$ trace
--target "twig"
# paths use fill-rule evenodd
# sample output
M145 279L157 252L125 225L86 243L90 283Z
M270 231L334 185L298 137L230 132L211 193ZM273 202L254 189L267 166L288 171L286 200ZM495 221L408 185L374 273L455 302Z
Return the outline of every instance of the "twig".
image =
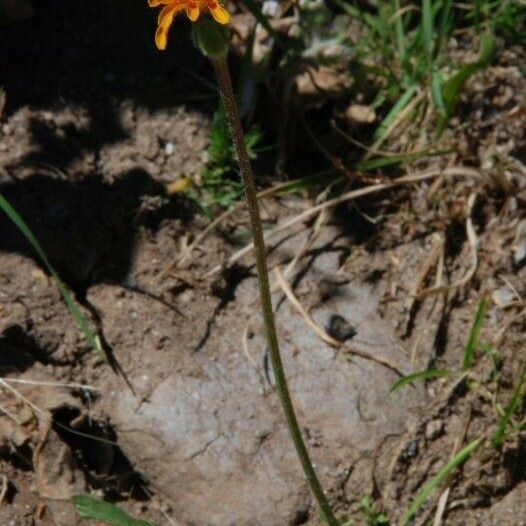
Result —
M455 282L449 285L438 286L428 289L416 294L416 298L421 298L438 292L447 291L461 287L467 284L471 280L475 273L478 266L478 239L472 222L471 213L475 202L476 194L472 193L468 199L468 210L466 222L466 231L467 237L471 250L471 266L462 278Z

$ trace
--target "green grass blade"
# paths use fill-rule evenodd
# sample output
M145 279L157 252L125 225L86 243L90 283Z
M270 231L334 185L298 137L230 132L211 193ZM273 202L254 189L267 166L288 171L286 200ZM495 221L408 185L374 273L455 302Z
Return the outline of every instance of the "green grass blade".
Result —
M403 20L401 12L400 0L394 0L395 20L395 29L397 45L400 57L401 63L405 63L404 62L406 51L406 38L404 33Z
M470 333L468 341L464 349L464 357L462 369L464 371L470 368L473 362L474 356L478 346L480 334L487 310L487 301L483 297L479 303L473 324Z
M439 53L446 36L449 32L451 28L452 20L452 14L453 0L445 0L441 10L440 21L439 19L437 34L433 56L435 59Z
M390 394L400 389L405 386L413 383L418 380L423 380L457 375L459 373L453 372L455 371L436 369L427 370L416 372L403 377L393 384L390 390Z
M416 513L433 492L439 487L446 478L472 454L483 441L483 437L479 437L479 438L471 442L452 458L438 473L430 482L426 484L422 490L417 496L409 509L404 515L402 519L402 525L407 525L409 521Z
M326 185L333 182L337 179L342 178L340 170L330 169L297 179L293 180L287 183L280 185L279 190L280 195L298 192L304 190L320 185Z
M430 67L431 67L433 56L432 56L434 47L433 38L433 25L434 25L432 8L431 4L431 0L422 0L422 31L424 46L425 51L427 60Z
M507 406L504 414L500 422L496 432L492 440L492 445L495 447L499 447L503 442L510 419L521 405L524 398L525 393L523 392L526 381L526 362L524 362L523 369L518 384L510 401Z
M101 521L111 526L155 526L155 524L144 520L135 519L115 505L83 495L73 497L73 501L79 516L84 519L91 519Z
M495 46L495 41L491 35L487 34L482 37L481 42L479 59L477 62L464 65L460 69L446 84L444 88L443 97L446 110L446 114L440 119L437 134L440 137L452 114L458 100L459 94L463 86L471 76L482 70L488 65L492 58Z
M413 83L399 99L383 120L377 129L374 135L374 140L380 140L384 135L388 129L391 124L397 116L407 105L411 100L419 86Z
M401 164L407 164L424 157L430 157L450 153L447 151L442 150L433 152L425 151L418 152L411 154L395 154L386 156L378 157L365 161L353 165L353 168L360 171L369 171L380 168Z
M437 64L434 64L432 70L432 78L431 83L433 99L438 110L441 116L446 116L446 109L445 104L443 99L442 88L442 84L440 72Z
M16 226L29 242L54 279L64 300L66 303L74 319L89 343L101 356L107 363L108 359L98 339L92 331L85 317L84 317L65 286L50 263L39 242L25 222L2 194L0 194L0 207L9 218Z

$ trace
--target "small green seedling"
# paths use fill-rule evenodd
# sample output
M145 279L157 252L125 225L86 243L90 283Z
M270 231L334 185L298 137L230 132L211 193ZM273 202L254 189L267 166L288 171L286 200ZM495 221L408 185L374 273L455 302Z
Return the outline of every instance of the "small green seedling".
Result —
M212 216L210 206L217 205L228 209L233 207L243 196L243 186L237 174L237 162L236 157L229 134L224 107L221 105L214 115L210 137L211 141L208 151L208 162L202 178L202 188L207 192L203 199L196 199L207 215ZM248 152L251 159L256 159L263 150L261 146L262 134L258 127L254 127L246 134L246 143Z

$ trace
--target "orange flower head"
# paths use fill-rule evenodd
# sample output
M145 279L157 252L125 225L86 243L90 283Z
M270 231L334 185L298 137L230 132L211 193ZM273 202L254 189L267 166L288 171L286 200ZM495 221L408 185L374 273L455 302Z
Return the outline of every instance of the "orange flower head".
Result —
M158 28L155 37L156 45L161 50L166 49L169 30L175 16L184 10L191 21L196 22L203 12L209 11L217 22L224 25L228 24L230 20L230 16L227 10L221 4L218 0L148 0L150 7L164 6L159 15L158 22Z

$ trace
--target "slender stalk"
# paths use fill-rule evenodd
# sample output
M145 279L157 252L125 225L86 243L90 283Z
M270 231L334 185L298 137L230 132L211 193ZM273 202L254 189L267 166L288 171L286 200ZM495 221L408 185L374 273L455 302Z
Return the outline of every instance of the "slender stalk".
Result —
M318 503L321 513L329 526L338 526L338 522L333 513L322 488L312 464L307 448L303 440L290 395L280 353L273 311L266 258L266 252L256 192L251 165L245 142L243 129L241 123L227 63L225 58L211 58L217 78L226 112L232 138L238 157L240 172L245 191L246 200L251 222L262 312L267 335L270 356L276 382L276 386L290 433L310 487Z

